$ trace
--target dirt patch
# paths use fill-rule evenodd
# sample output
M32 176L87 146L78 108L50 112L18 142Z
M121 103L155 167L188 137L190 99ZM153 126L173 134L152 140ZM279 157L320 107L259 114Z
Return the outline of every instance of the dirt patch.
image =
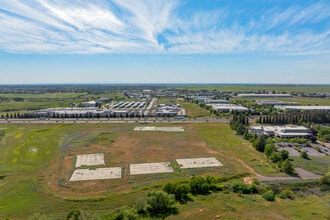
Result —
M59 194L67 196L81 196L79 197L98 195L128 190L143 185L166 180L171 178L175 178L172 173L136 175L132 176L129 173L129 164L154 163L162 161L174 161L178 158L185 158L208 157L216 155L221 155L217 151L208 147L201 137L193 124L179 125L184 128L185 132L134 132L132 126L105 127L101 129L97 130L92 127L86 127L81 133L73 135L71 139L66 139L64 143L60 147L60 153L58 158L54 159L49 167L45 170L44 175L47 182L47 186L53 191ZM68 182L75 169L76 155L102 153L104 154L105 165L99 167L122 167L122 178L118 179L100 180L93 180L73 182ZM195 173L203 172L208 174L211 171L207 170L201 171L196 170ZM90 131L89 138L82 134L86 134ZM231 169L224 166L221 170ZM85 136L83 141L77 138ZM99 133L104 133L100 139ZM110 132L114 134L111 137ZM226 163L228 165L227 159L225 159Z

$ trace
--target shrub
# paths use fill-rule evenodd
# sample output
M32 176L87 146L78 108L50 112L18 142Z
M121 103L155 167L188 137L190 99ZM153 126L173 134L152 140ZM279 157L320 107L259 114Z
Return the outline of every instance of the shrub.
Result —
M286 173L289 174L294 174L294 169L290 161L288 160L290 159L286 159L285 162L284 160L281 166L281 170Z
M275 199L275 193L271 190L269 190L264 193L262 195L263 198L268 201L274 201Z
M174 195L170 195L162 191L152 191L147 194L146 201L146 209L151 217L160 217L164 218L169 215L173 213L177 210L174 206L175 202Z
M127 207L128 206L125 206L119 210L115 215L113 218L115 220L135 220L140 219L136 209Z
M170 182L164 186L164 191L169 194L173 194L175 196L175 200L182 202L183 202L187 201L189 197L188 196L189 191L190 193L190 189L189 185L185 184L182 184Z
M324 174L323 178L322 176L321 179L321 183L325 185L330 185L330 172L326 172L328 173Z
M294 174L294 169L290 161L288 160L290 159L285 159L287 160L284 160L281 167L282 171L288 174Z
M275 151L276 153L276 146L273 144L267 144L265 147L265 148L264 152L267 157L270 157Z
M294 192L293 194L292 190L288 189L283 190L279 195L279 198L284 199L294 199Z
M300 153L300 156L304 159L308 159L308 155L307 152L303 151Z
M258 189L256 185L255 184L247 185L243 183L237 182L235 183L234 183L232 187L233 191L233 192L238 193L247 194L251 194L258 193Z
M210 193L210 185L204 177L192 177L189 183L191 192L194 195L200 194L205 195Z

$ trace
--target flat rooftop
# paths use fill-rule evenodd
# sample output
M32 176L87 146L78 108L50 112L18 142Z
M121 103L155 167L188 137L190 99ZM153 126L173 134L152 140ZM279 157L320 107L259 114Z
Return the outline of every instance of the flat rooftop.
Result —
M77 155L77 158L75 167L87 166L104 165L105 165L104 158L104 157L103 153L98 153L96 154L89 154Z
M75 170L71 177L69 181L83 181L90 180L109 179L116 179L121 178L121 167L113 167L111 168L107 168L87 169L79 169Z
M130 173L131 175L144 174L148 174L163 173L167 173L174 172L173 168L170 166L170 162L162 162L158 163L148 163L134 164L130 164Z
M212 157L209 157L205 158L196 158L180 159L176 159L177 162L181 168L194 168L211 167L216 167L223 166L223 164L219 162L216 158Z
M172 132L184 132L184 129L181 127L163 127L147 126L138 126L134 128L134 131L155 131Z

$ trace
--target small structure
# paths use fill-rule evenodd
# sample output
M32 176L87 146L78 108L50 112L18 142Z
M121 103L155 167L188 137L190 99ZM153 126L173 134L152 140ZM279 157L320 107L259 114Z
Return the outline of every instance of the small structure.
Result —
M114 167L112 168L107 168L87 169L79 169L75 170L71 177L69 181L84 181L89 180L108 179L116 179L121 178L121 167Z
M209 158L199 158L181 159L176 159L177 162L181 168L194 168L211 167L216 167L223 166L223 164L219 162L216 158L212 157L207 157Z
M301 126L251 126L249 130L249 132L257 135L258 136L262 134L266 136L275 136L281 138L308 138L308 139L313 137L313 133L312 133L311 129Z
M240 94L237 94L237 97L242 98L286 98L293 97L289 94L281 94L265 93L260 93L262 94L256 93L244 93Z
M239 105L231 104L212 104L211 106L213 110L224 112L230 112L234 111L241 112L245 112L249 111L249 109L245 107Z
M77 158L75 167L88 166L105 165L104 158L104 157L103 153L100 153L96 154L91 154L77 155Z
M184 129L181 127L163 127L147 126L139 126L134 128L134 131L156 131L173 132L184 132Z
M291 106L293 105L287 106L280 106L276 105L278 106L274 106L275 108L283 110L301 111L330 111L330 106Z
M91 107L95 107L96 106L96 102L94 101L87 101L82 103L84 107L88 107L87 108Z
M298 103L296 102L287 102L275 100L257 100L256 103L260 105L269 105L276 106L291 105L298 105Z
M172 167L170 166L170 162L163 162L159 163L148 163L134 164L130 164L130 173L131 175L142 174L146 174L163 173L167 173L174 172Z

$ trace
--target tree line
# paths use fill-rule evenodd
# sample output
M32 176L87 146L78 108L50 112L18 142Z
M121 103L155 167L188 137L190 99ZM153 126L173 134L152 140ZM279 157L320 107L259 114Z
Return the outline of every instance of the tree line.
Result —
M257 123L264 124L272 124L277 125L288 124L317 123L330 123L330 112L322 111L311 111L309 112L290 112L282 114L278 114L261 116L256 120Z

